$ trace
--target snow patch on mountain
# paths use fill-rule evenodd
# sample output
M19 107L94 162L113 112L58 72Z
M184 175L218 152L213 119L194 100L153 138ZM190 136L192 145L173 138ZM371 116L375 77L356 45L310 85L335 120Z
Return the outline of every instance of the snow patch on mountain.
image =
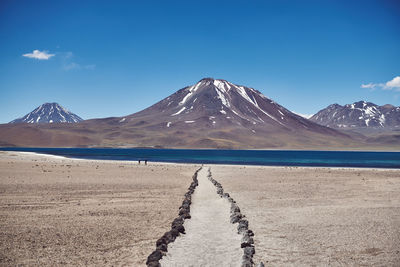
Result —
M218 97L221 101L223 105L229 108L230 107L230 103L228 101L225 97L224 93L220 91L220 89L215 88L216 93L217 91Z
M187 108L185 107L182 108L177 112L171 115L171 116L175 116L180 114Z

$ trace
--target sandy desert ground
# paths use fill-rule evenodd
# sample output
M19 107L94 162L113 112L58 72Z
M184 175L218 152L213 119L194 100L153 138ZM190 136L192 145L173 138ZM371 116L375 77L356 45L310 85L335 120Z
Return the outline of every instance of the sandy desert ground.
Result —
M184 195L198 166L190 165L177 165L150 163L146 166L142 165L138 166L136 162L121 162L76 160L33 155L10 152L0 152L0 266L28 265L53 266L61 265L122 266L144 266L147 256L154 250L156 240L166 231L170 229L170 224L177 214Z
M166 231L170 229L170 223L175 218L193 174L199 166L151 163L138 166L136 162L76 160L10 152L0 152L0 265L42 265L143 266L148 255L154 250L156 240ZM268 266L400 266L400 170L304 168L211 165L212 175L237 202L249 221L249 228L255 232L256 262L262 261Z
M219 181L227 192L234 198L249 221L249 228L255 232L255 262L263 261L268 266L400 266L400 170L305 168L238 166L212 166L213 178Z

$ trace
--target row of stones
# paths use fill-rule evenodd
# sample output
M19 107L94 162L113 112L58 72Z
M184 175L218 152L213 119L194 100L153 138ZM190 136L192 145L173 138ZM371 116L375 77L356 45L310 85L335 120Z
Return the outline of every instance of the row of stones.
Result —
M181 234L185 234L184 221L186 219L191 219L190 212L190 206L192 202L191 199L193 193L194 193L195 189L198 185L198 181L197 176L201 168L194 173L192 178L193 180L187 191L184 196L184 199L181 206L179 208L179 216L175 219L173 221L171 225L171 230L165 233L161 238L156 241L156 249L147 257L146 265L150 267L159 267L161 266L159 262L164 255L166 255L167 251L168 244L174 242L177 237Z
M241 244L241 248L243 248L243 253L241 267L250 267L254 266L253 257L255 250L253 237L254 235L253 231L248 228L249 222L245 219L245 215L242 214L239 207L236 202L229 194L224 192L222 185L214 179L212 177L210 167L208 170L208 178L214 185L217 189L217 194L221 197L226 199L230 202L231 206L230 211L230 222L233 224L238 223L237 229L238 233L242 235ZM261 263L257 266L264 267L263 263Z

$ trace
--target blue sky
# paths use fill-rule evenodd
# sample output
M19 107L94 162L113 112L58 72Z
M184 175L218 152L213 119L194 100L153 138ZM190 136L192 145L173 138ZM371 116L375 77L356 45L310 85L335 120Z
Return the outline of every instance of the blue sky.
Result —
M400 105L400 88L393 79L400 75L400 2L380 0L374 1L306 1L131 1L15 1L1 0L0 5L0 47L2 54L0 65L0 123L6 123L29 112L44 102L57 102L86 119L90 118L128 115L147 107L164 98L181 88L195 83L203 77L221 78L257 89L280 104L293 111L304 114L312 114L332 103L346 104L361 100L382 104Z

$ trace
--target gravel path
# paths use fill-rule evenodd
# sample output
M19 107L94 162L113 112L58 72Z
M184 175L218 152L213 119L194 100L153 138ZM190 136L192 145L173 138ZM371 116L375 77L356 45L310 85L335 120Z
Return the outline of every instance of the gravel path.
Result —
M230 223L230 204L227 200L220 197L216 192L216 187L207 179L207 170L203 167L198 176L199 184L192 196L191 215L191 219L185 220L184 226L186 230L186 234L180 236L172 243L168 245L168 254L164 256L160 262L162 266L240 266L242 254L241 243L241 236L237 233L236 226Z

